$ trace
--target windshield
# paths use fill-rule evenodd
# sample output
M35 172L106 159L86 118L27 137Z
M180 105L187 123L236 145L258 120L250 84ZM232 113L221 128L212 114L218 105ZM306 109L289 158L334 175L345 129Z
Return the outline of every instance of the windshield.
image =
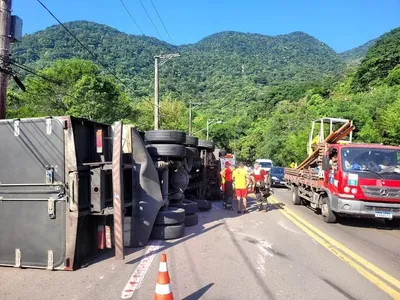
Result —
M400 150L383 149L375 148L377 149L365 148L342 148L342 167L344 171L369 171L381 173L400 173Z
M284 173L284 168L272 168L271 174L272 173L274 175L283 175Z
M269 162L259 162L259 163L262 169L263 168L271 168L272 166L273 165Z

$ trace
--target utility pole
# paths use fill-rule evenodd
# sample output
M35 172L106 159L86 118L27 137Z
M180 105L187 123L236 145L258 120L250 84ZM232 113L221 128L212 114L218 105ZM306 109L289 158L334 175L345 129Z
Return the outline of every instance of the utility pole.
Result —
M154 94L155 99L154 102L154 128L155 130L159 130L159 111L160 113L159 104L159 77L158 73L159 61L159 57L157 56L155 56L155 75Z
M160 66L164 64L170 59L175 57L179 57L180 55L179 53L176 53L172 54L168 54L155 56L155 74L154 95L154 128L155 130L159 130L160 120L159 113L160 113L159 92L159 66Z
M12 0L0 0L0 63L0 119L5 119L6 115L6 100L8 79L9 59L10 38L11 18L11 12Z

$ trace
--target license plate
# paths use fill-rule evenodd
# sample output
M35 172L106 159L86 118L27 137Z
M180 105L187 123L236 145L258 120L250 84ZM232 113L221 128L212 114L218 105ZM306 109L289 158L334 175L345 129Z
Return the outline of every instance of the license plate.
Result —
M391 219L393 218L392 213L393 212L378 211L380 212L375 212L375 217L380 218Z

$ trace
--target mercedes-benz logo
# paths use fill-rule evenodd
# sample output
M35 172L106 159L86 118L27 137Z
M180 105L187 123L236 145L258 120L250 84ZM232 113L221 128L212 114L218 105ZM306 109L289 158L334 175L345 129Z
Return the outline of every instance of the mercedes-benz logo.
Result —
M380 195L385 197L389 196L389 194L388 190L384 189L381 189L380 191Z

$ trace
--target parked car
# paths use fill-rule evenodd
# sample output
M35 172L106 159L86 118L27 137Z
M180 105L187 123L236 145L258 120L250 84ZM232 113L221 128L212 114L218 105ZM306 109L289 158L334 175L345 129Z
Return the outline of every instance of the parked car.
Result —
M256 161L255 162L260 164L261 169L263 169L267 171L267 172L270 171L273 166L273 164L272 160L268 159L256 159Z
M282 167L272 167L271 170L271 185L274 186L286 186L284 176L284 168Z

